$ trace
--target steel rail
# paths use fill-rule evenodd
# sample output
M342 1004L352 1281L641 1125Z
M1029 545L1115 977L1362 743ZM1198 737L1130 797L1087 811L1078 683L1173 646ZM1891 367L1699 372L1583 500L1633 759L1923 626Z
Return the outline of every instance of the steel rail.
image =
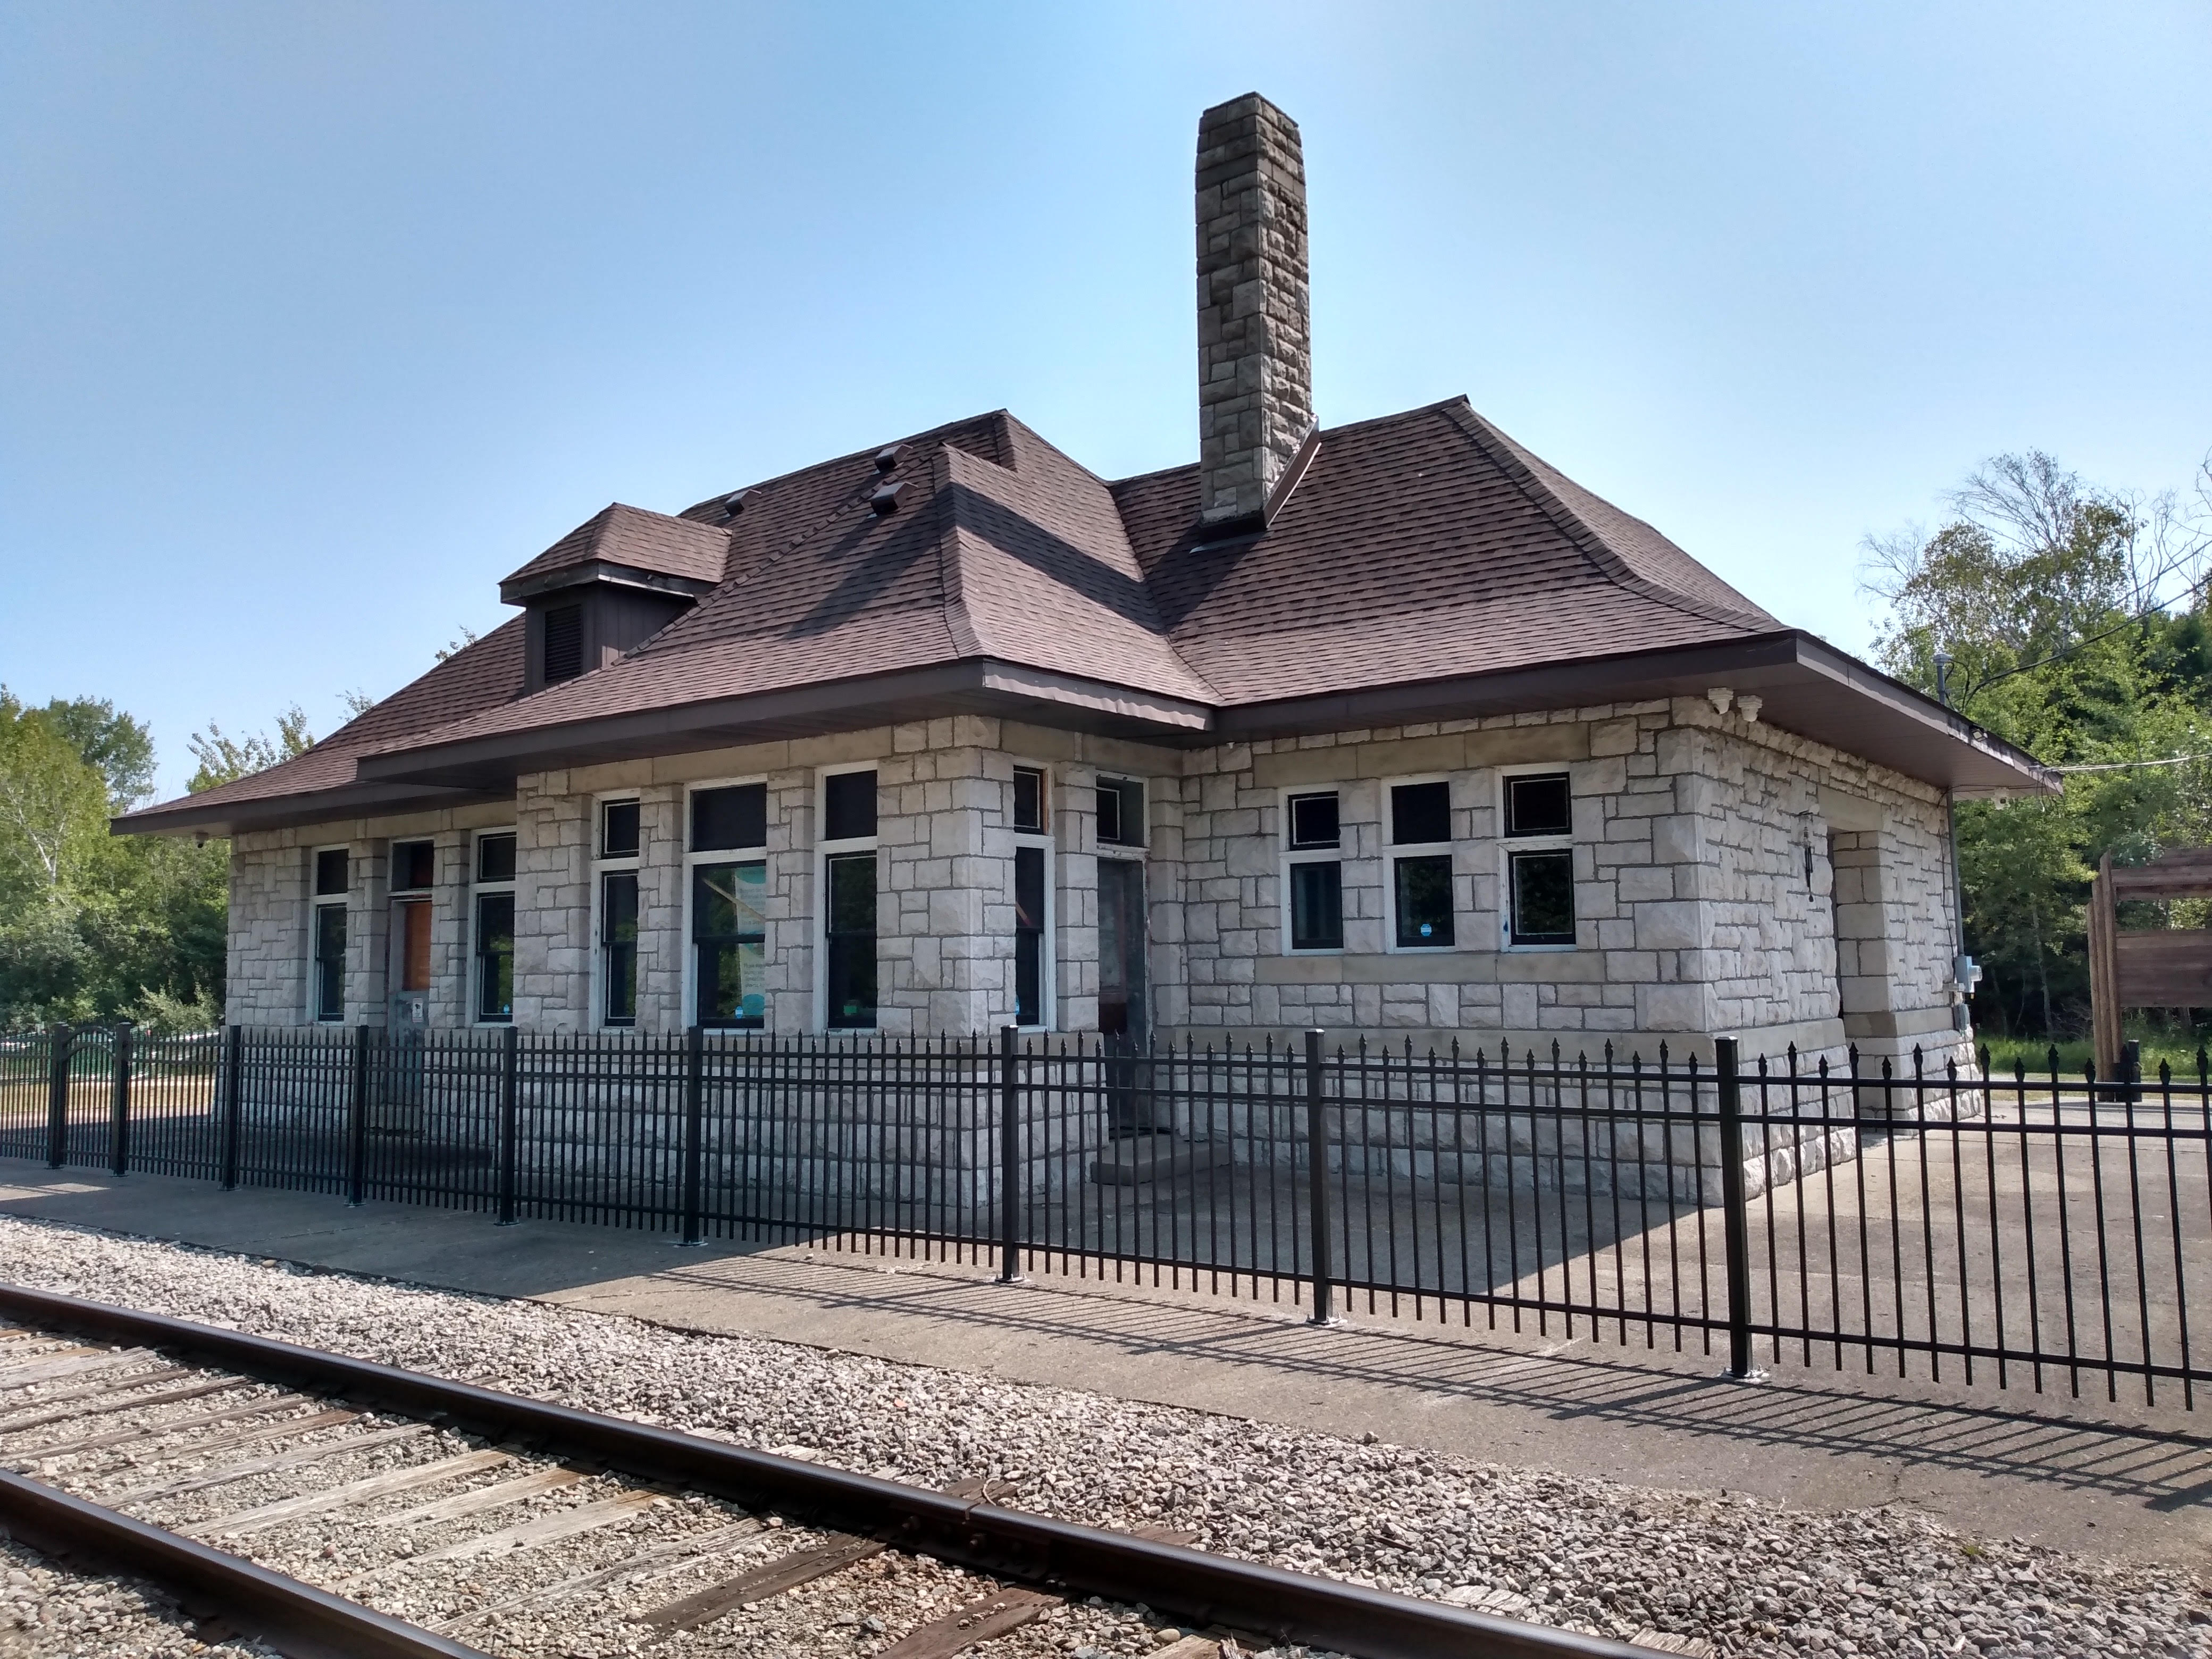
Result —
M260 1379L302 1387L508 1440L534 1441L566 1456L584 1456L635 1478L822 1521L979 1572L1149 1607L1199 1628L1215 1624L1365 1659L1651 1659L1651 1650L1062 1521L255 1335L0 1282L0 1310L31 1322L198 1355Z
M69 1561L119 1570L156 1582L177 1594L186 1613L210 1619L296 1659L488 1659L483 1652L234 1556L13 1473L0 1470L0 1513L9 1535L41 1553Z

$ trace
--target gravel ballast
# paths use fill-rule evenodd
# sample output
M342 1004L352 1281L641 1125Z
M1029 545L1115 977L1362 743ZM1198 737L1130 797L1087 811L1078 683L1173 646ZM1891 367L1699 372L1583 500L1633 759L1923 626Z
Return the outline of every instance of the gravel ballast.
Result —
M2212 1654L2212 1599L2202 1577L2172 1566L2097 1562L2011 1540L1976 1539L1899 1507L1820 1514L1739 1495L1660 1491L1494 1467L1389 1444L1364 1443L1252 1421L746 1338L689 1334L615 1316L414 1287L40 1222L0 1218L0 1279L228 1326L924 1485L985 1474L1022 1478L1019 1506L1095 1525L1182 1528L1208 1549L1627 1639L1648 1630L1706 1638L1719 1653L2029 1656ZM888 1639L870 1626L886 1613L945 1602L958 1590L936 1564L906 1562L824 1583L787 1649L763 1627L757 1650L868 1653ZM1142 1654L1160 1632L1142 1610L1078 1609L981 1653ZM534 1648L526 1632L501 1632L503 1649Z
M199 1640L187 1620L152 1588L132 1579L65 1571L11 1540L0 1539L0 1659L33 1655L46 1659L276 1659L271 1650L255 1644L229 1643L210 1645Z

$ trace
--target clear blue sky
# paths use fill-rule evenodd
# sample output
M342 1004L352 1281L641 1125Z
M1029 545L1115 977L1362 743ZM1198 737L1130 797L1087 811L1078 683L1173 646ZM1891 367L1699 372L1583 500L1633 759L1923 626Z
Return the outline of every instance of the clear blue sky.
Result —
M1058 5L112 4L0 0L0 677L21 696L102 694L154 722L170 793L196 726L258 728L295 698L326 732L348 688L388 694L457 632L497 622L496 580L611 499L661 509L961 415L1003 405L1109 477L1184 462L1195 455L1191 164L1199 110L1256 88L1302 123L1310 171L1317 407L1330 424L1463 393L1519 440L1671 536L1783 617L1863 651L1871 627L1854 581L1862 535L1936 515L1939 493L1986 454L2035 445L2114 487L2182 485L2212 442L2212 216L2206 212L2212 12L2201 4Z

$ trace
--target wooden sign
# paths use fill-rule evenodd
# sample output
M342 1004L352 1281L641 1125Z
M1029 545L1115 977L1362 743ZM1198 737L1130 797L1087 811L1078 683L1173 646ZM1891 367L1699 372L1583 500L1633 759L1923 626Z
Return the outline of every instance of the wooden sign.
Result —
M2191 848L2166 854L2146 866L2114 868L2108 852L2100 859L2088 908L2088 939L2096 1066L2100 1078L2116 1077L2122 1055L2122 1010L2132 1007L2212 1007L2212 929L2175 929L2121 933L2117 927L2116 903L2122 899L2165 899L2212 896L2212 848Z

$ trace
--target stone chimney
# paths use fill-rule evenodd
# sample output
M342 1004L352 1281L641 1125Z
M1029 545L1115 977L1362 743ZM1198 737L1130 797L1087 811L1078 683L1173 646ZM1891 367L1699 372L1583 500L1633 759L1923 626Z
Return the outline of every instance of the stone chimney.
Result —
M1200 520L1220 534L1261 529L1290 492L1310 458L1315 424L1310 380L1306 202L1301 142L1297 125L1258 94L1250 94L1206 111L1200 118L1195 173L1200 435Z

